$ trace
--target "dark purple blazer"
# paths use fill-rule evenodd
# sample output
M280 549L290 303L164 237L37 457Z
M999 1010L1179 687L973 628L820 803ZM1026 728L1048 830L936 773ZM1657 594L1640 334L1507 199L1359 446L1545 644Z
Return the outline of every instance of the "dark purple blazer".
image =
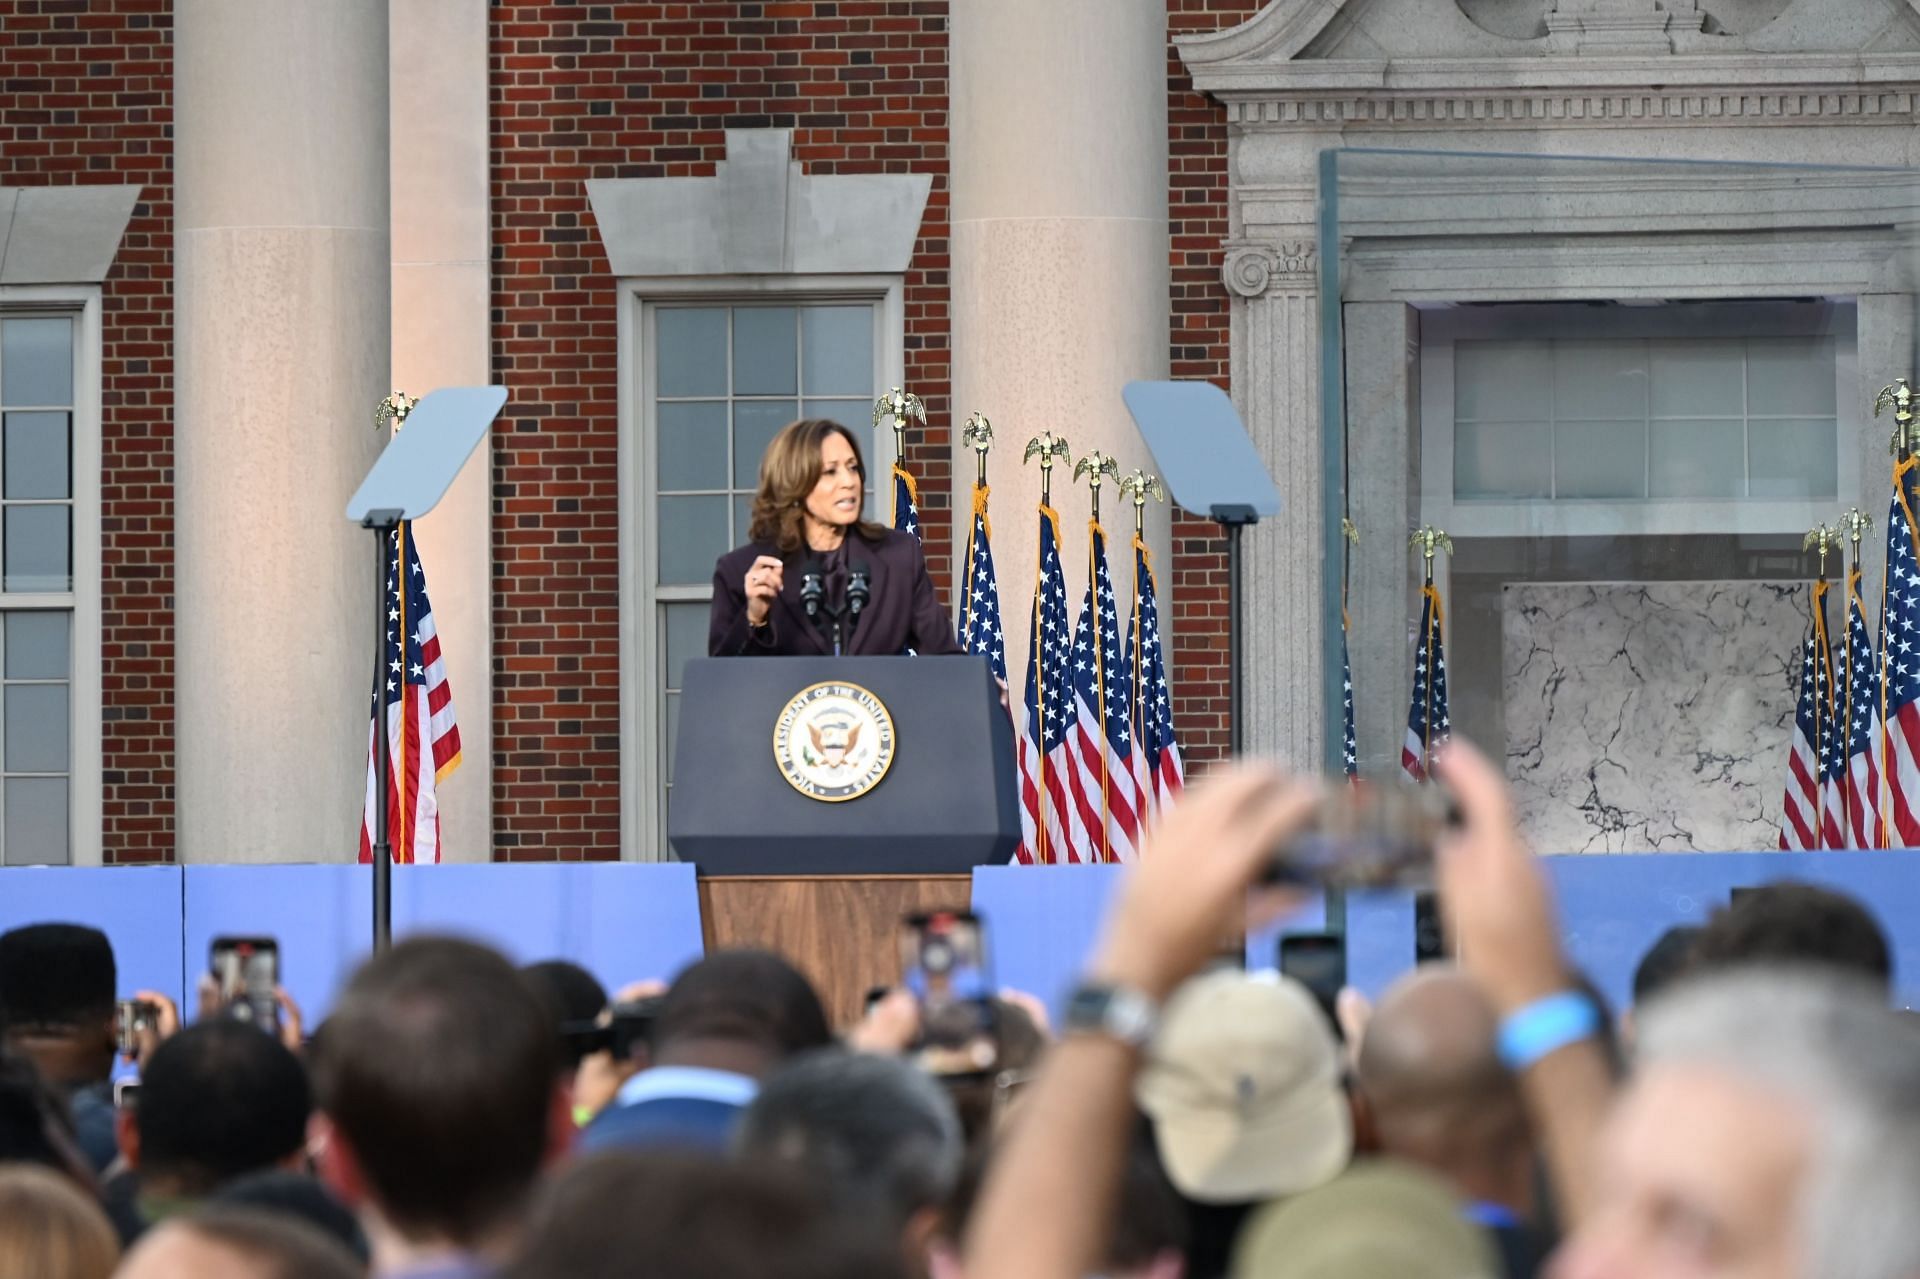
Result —
M771 655L830 655L829 636L807 619L800 596L806 553L783 555L770 543L750 543L719 557L714 575L709 637L710 656ZM912 534L890 529L881 542L871 542L852 531L849 567L866 566L870 584L869 600L843 651L849 655L899 655L908 647L926 656L962 654L948 612L939 601L927 571L921 545ZM747 626L744 581L748 568L760 554L783 559L783 586L769 613L768 625L757 630Z

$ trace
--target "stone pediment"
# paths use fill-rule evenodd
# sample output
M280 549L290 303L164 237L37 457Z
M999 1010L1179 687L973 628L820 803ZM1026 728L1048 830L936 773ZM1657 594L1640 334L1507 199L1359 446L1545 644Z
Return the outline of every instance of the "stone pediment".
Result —
M1422 79L1450 79L1457 83L1503 79L1513 87L1567 83L1575 65L1586 84L1853 83L1912 79L1920 62L1920 0L1275 0L1250 20L1226 31L1179 38L1175 43L1198 88L1209 91L1417 86Z

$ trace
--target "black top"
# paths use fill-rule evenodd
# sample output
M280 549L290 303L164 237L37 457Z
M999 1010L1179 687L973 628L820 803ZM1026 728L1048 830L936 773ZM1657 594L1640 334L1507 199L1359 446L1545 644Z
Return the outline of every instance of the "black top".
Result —
M734 549L716 561L708 648L710 656L787 655L831 655L830 633L808 619L801 597L802 579L812 559L822 575L826 601L833 606L844 602L848 582L855 571L866 571L869 595L856 626L844 636L842 651L849 655L898 655L909 649L927 656L962 654L948 611L934 591L917 537L890 529L877 541L851 531L837 552L802 551L784 555L770 543L756 542ZM750 628L746 619L745 575L755 559L763 554L783 561L783 585L762 628Z

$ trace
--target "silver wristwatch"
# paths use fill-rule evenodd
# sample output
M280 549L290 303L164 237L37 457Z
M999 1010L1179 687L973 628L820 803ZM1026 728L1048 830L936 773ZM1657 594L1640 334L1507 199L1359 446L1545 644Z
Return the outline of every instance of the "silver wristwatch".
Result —
M1063 1034L1096 1034L1115 1039L1140 1049L1150 1042L1159 1024L1160 1010L1157 1002L1142 992L1126 987L1095 983L1083 983L1070 994L1063 1020Z

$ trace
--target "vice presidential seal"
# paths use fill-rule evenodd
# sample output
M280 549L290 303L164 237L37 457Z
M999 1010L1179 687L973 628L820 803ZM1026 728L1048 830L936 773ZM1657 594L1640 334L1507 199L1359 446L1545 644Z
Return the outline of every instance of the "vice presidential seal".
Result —
M825 802L839 802L860 797L879 783L888 771L895 751L894 725L888 709L872 692L860 686L827 681L803 689L787 702L776 724L773 747L776 764L788 783L805 796Z

